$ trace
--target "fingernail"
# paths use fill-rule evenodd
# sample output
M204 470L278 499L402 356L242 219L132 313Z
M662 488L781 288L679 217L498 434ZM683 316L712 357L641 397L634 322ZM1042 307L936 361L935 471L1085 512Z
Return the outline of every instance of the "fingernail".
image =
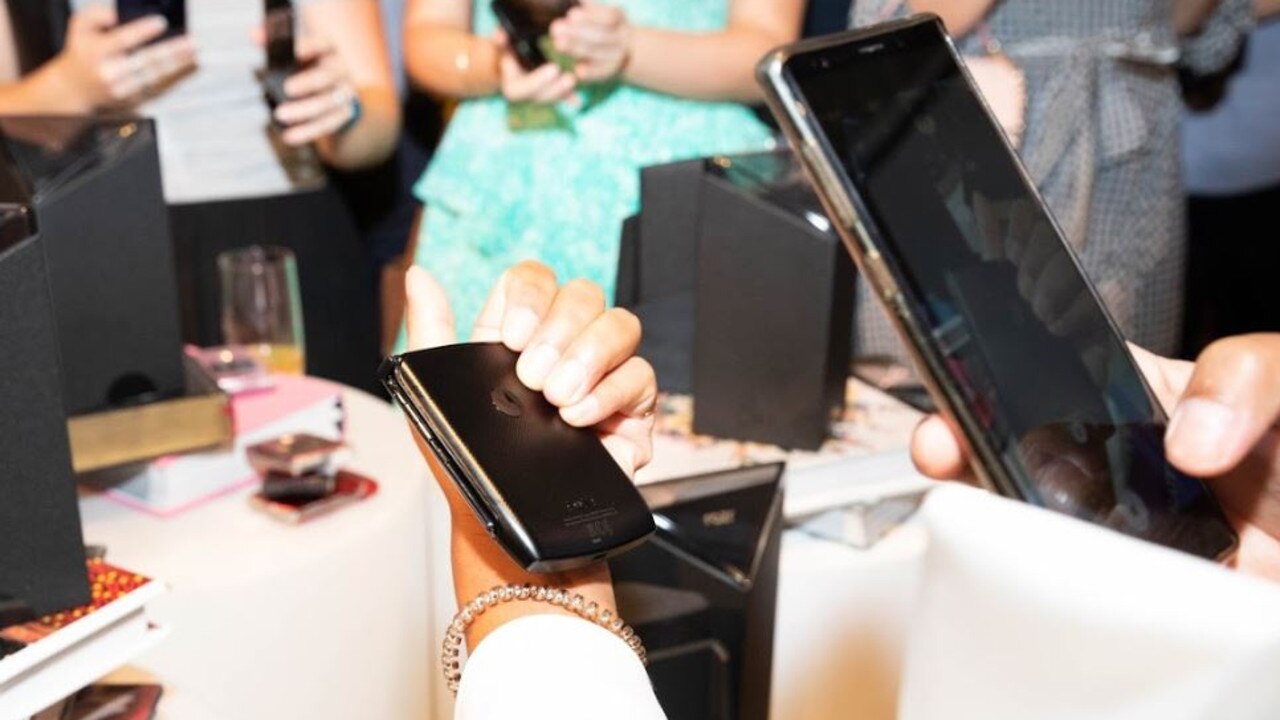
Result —
M1180 402L1175 410L1166 432L1166 453L1179 464L1190 469L1215 466L1227 450L1230 439L1240 419L1238 413L1225 404L1205 398L1193 397Z
M520 357L517 363L517 374L522 383L534 390L541 390L548 376L560 358L559 352L553 347L545 343L540 343L526 350Z
M539 318L533 311L527 308L515 308L508 313L504 321L503 330L503 341L509 347L515 350L523 350L528 344L539 324Z
M567 404L574 403L583 391L586 379L586 369L580 361L572 358L558 364L547 379L546 386L546 392L549 399L558 404Z
M586 423L595 417L599 411L600 403L595 395L589 395L581 401L571 406L561 409L561 416L568 422L576 425Z

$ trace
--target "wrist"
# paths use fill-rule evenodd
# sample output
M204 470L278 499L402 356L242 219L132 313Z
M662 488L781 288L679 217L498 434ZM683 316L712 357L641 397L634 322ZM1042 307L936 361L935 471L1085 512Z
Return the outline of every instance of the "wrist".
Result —
M96 110L101 101L96 96L89 84L85 82L75 62L64 53L56 56L32 76L32 82L36 87L36 92L44 99L43 104L60 112L71 114L87 114Z
M469 34L454 55L454 71L458 74L461 97L475 97L495 94L500 91L501 83L499 67L500 57L500 49L492 40Z
M530 573L514 562L475 518L470 509L452 507L453 526L451 551L456 601L461 606L495 586L510 585L541 585L559 588L581 595L589 601L616 613L616 603L608 564L600 563L574 570L543 574ZM487 634L503 624L524 616L546 613L572 614L568 610L543 603L517 601L496 608L475 622L467 631L468 646L474 648Z

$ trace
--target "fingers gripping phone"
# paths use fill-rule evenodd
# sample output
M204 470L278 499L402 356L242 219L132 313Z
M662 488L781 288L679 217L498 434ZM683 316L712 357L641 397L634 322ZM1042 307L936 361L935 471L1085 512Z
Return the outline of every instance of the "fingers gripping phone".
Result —
M531 572L554 572L586 565L625 551L646 539L655 530L652 515L640 494L592 430L569 426L542 394L526 388L515 375L516 353L499 343L471 343L412 352L387 359L380 373L384 383L482 524L516 562Z
M786 46L762 59L757 72L771 108L800 159L861 273L890 313L939 406L971 445L975 475L994 491L1206 558L1222 558L1233 552L1237 538L1205 484L1176 471L1165 459L1163 444L1166 417L1049 211L980 95L937 17L929 15Z
M491 7L508 37L511 47L522 67L529 72L549 62L548 52L544 45L552 22L561 17L578 4L576 0L492 0Z

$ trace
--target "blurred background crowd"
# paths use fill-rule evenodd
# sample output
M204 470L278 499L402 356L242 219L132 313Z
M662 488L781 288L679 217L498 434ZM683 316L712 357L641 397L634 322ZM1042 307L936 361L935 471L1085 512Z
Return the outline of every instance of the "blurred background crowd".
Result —
M640 167L679 160L779 146L753 78L754 64L768 49L800 36L823 34L917 12L939 13L1119 325L1132 340L1157 351L1192 356L1214 337L1280 327L1280 305L1268 296L1269 270L1280 256L1274 223L1280 188L1280 25L1273 0L858 0L583 0L550 26L550 62L530 69L520 63L486 0L297 0L297 67L273 103L263 101L264 16L276 0L187 0L185 33L173 34L159 15L121 22L110 0L6 0L0 4L0 115L134 113L156 120L164 185L177 255L185 339L206 346L219 342L216 256L231 247L257 243L287 246L297 254L311 373L368 387L376 358L396 346L402 323L402 273L411 262L427 267L447 286L460 327L468 325L501 269L528 257L548 263L562 279L584 277L613 292L622 220L638 210ZM894 352L892 332L864 297L857 326L857 352Z

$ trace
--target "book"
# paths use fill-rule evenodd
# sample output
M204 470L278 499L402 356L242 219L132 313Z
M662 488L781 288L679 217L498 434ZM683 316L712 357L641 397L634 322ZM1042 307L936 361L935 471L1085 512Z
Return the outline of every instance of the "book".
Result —
M662 394L657 405L653 461L636 475L639 484L762 463L786 462L784 516L788 521L810 516L834 507L920 492L930 487L930 482L916 472L909 457L909 440L924 413L854 376L847 383L844 411L832 421L830 437L818 451L789 451L774 445L698 435L692 432L694 401L690 395Z
M161 517L172 517L217 497L251 486L260 480L244 452L251 445L289 433L308 433L335 440L343 439L345 417L340 386L313 377L277 375L270 389L232 396L230 407L235 432L232 446L226 449L164 456L143 465L109 470L81 477L82 483L103 492L112 500Z
M67 423L74 472L83 473L143 461L173 453L229 445L233 438L229 398L193 359L184 356L186 375L186 391L180 396L70 417Z
M0 720L15 720L28 718L74 693L127 662L162 638L165 632L150 623L146 616L146 605L166 590L162 583L94 558L87 561L87 572L93 592L92 601L87 605L0 630L0 635L12 650L0 660Z

